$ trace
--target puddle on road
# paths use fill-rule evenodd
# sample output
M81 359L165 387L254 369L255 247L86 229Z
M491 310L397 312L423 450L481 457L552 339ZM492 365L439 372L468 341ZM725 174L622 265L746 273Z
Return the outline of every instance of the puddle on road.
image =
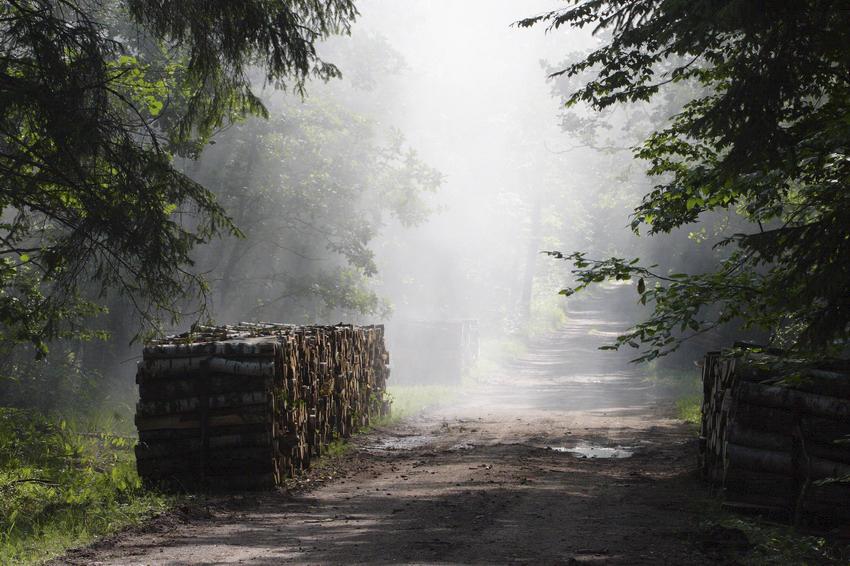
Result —
M634 453L634 448L621 446L609 447L585 443L581 443L572 448L552 446L547 448L557 452L570 453L579 458L584 458L593 459L597 458L604 459L618 459L631 457Z
M406 451L413 450L420 447L428 445L434 442L435 437L428 435L412 435L408 436L397 436L380 438L364 448L368 451Z

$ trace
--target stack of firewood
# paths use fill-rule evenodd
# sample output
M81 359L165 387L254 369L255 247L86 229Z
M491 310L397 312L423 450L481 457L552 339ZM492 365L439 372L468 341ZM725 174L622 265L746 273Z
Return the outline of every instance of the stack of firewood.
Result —
M700 448L701 467L706 478L717 486L727 506L768 513L794 521L830 523L850 521L850 364L845 361L825 361L814 363L762 352L738 348L727 352L712 352L705 356L703 367L703 397Z
M309 466L311 457L316 456L335 438L344 438L389 408L383 396L389 372L383 326L306 326L244 323L236 326L196 327L190 332L146 345L136 376L140 395L136 417L139 439L136 451L139 475L148 483L186 489L263 489L280 485L283 479Z

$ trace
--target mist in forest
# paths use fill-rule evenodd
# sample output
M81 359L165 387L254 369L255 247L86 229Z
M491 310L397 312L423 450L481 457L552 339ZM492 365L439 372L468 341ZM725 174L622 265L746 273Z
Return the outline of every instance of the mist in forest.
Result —
M593 40L543 34L511 27L520 18L552 4L468 3L450 9L439 3L366 2L349 37L336 38L320 47L323 55L341 68L342 80L309 84L305 98L267 90L274 122L280 122L279 133L267 134L268 125L257 120L243 126L239 137L226 131L188 171L211 187L221 182L221 163L231 163L239 179L267 177L246 191L270 202L261 209L238 193L231 211L247 239L212 245L204 265L218 285L212 297L215 319L231 321L241 317L301 322L476 319L497 332L516 330L529 318L535 277L544 262L540 249L565 245L556 225L576 225L579 209L565 210L548 195L575 195L587 190L575 168L581 157L554 153L565 141L557 120L560 104L542 62L581 48ZM266 214L282 220L270 234ZM297 127L300 144L284 139ZM253 135L264 129L260 140L239 139ZM324 174L325 186L314 185Z
M200 264L216 285L210 299L216 321L267 320L302 323L386 323L396 382L454 381L433 358L462 342L460 321L471 321L485 358L529 337L557 330L569 314L568 302L558 291L570 283L568 266L541 254L542 250L594 249L601 254L626 253L628 213L638 193L628 151L599 152L564 128L563 97L568 86L547 77L571 53L582 54L599 42L589 34L550 34L514 27L519 19L554 7L551 2L384 3L365 2L350 35L324 42L319 53L341 69L342 80L309 83L305 96L265 90L272 113L271 124L256 120L223 133L198 162L188 163L186 169L208 187L222 185L234 204L227 206L247 238L209 245ZM242 179L249 179L246 194L231 191Z
M593 307L586 304L601 292L593 289L569 300L558 292L573 284L569 265L540 253L545 250L586 251L592 257L641 257L670 268L698 269L717 260L710 246L698 245L730 229L730 219L720 218L652 242L636 237L629 228L630 213L653 184L631 150L679 108L675 92L652 103L599 113L580 107L565 109L564 100L583 77L549 77L605 40L587 32L545 33L543 28L518 29L516 21L560 6L556 1L403 2L370 0L358 5L360 14L348 35L335 37L318 45L320 57L338 66L342 78L308 80L304 92L268 85L258 71L255 84L269 112L268 120L256 116L221 128L198 156L177 160L178 168L213 193L241 234L214 239L194 250L192 271L208 283L201 296L184 302L180 318L160 330L165 334L185 331L194 323L228 324L243 321L270 321L300 324L385 323L395 368L404 367L405 351L440 351L443 324L471 323L483 357L504 357L515 345L557 331L576 309L607 307L625 329L640 314L631 282L607 289ZM54 387L55 397L40 397L46 405L59 401L83 381L93 384L99 395L129 401L136 396L132 378L141 345L134 305L124 296L112 293L98 299L109 309L94 320L111 338L53 350L54 365L63 376L73 369L66 388ZM397 382L439 380L438 369L405 379L403 371L393 373ZM408 361L407 366L425 364L427 357ZM431 325L428 333L417 330L421 324Z
M557 291L572 284L568 265L541 254L542 250L587 250L599 257L653 254L662 263L666 254L640 241L629 230L629 214L649 185L642 166L632 160L631 147L672 112L672 108L641 108L595 117L589 109L564 110L563 101L573 85L567 80L548 76L601 42L589 33L542 33L542 29L517 29L516 20L556 7L552 2L522 3L508 2L408 3L366 2L350 38L338 39L327 46L329 53L346 52L365 38L379 39L398 62L396 70L354 102L378 123L399 129L420 159L440 172L443 182L428 200L429 216L414 227L391 221L373 241L378 271L372 282L376 292L388 300L393 310L386 319L392 354L404 370L418 368L411 380L440 380L439 368L430 375L420 368L428 363L429 353L444 350L440 335L452 329L436 325L422 331L422 322L476 320L483 356L498 358L516 342L556 331L571 315L571 308L600 308L581 304L595 289L569 301ZM612 311L598 316L620 321L624 330L638 314L637 296L628 285L613 289L604 302ZM675 234L679 256L695 246L686 234ZM355 79L360 59L342 73Z
M837 563L847 557L850 443L850 186L849 11L839 2L782 3L769 12L756 3L583 0L239 0L17 0L0 3L0 542L0 564L164 562L430 563L729 562Z

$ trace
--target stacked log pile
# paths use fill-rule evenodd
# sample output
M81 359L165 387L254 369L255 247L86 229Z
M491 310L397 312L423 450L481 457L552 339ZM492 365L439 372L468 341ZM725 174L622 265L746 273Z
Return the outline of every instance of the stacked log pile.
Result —
M348 438L357 428L367 425L372 416L385 414L388 408L384 393L389 371L383 326L299 326L263 323L201 328L146 345L136 378L140 395L135 418L140 437L136 450L139 475L149 484L181 489L267 489L281 484L284 479L309 466L311 457L319 455L334 438Z
M796 523L801 522L826 524L850 522L850 363L843 361L824 361L816 364L765 353L738 349L726 352L711 352L704 358L702 420L700 444L701 467L706 478L719 490L727 506L768 513Z

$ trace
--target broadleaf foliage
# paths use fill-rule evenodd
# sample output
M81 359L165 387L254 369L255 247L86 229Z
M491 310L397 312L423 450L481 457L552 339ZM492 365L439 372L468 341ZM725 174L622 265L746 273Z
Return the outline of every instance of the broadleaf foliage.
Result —
M79 333L82 318L98 310L99 298L115 289L130 299L150 330L156 328L162 311L178 317L182 298L205 295L205 282L191 270L193 247L218 235L240 233L211 193L173 166L175 155L196 157L217 129L248 115L266 115L266 110L252 90L252 65L259 64L268 82L301 90L307 77L334 78L339 70L317 57L314 42L333 33L344 33L357 12L350 0L246 2L156 1L11 0L0 4L0 260L0 341L7 345L29 340L44 353L48 340Z
M580 253L554 255L572 261L580 288L605 279L644 278L639 301L652 305L654 314L616 341L618 345L639 342L648 347L641 359L651 359L675 349L687 335L735 320L768 330L774 342L786 347L817 350L842 347L850 331L850 149L850 11L844 1L779 2L648 0L571 0L569 7L518 22L522 28L544 23L551 29L588 26L610 35L610 41L578 61L554 73L575 77L596 72L573 92L566 104L585 103L600 111L615 105L649 100L669 84L696 85L703 94L695 95L666 127L652 133L634 154L647 162L656 184L635 210L631 227L637 232L644 226L652 236L698 221L703 212L731 208L750 221L750 230L728 237L718 245L729 251L714 272L673 277L619 258L591 261Z

